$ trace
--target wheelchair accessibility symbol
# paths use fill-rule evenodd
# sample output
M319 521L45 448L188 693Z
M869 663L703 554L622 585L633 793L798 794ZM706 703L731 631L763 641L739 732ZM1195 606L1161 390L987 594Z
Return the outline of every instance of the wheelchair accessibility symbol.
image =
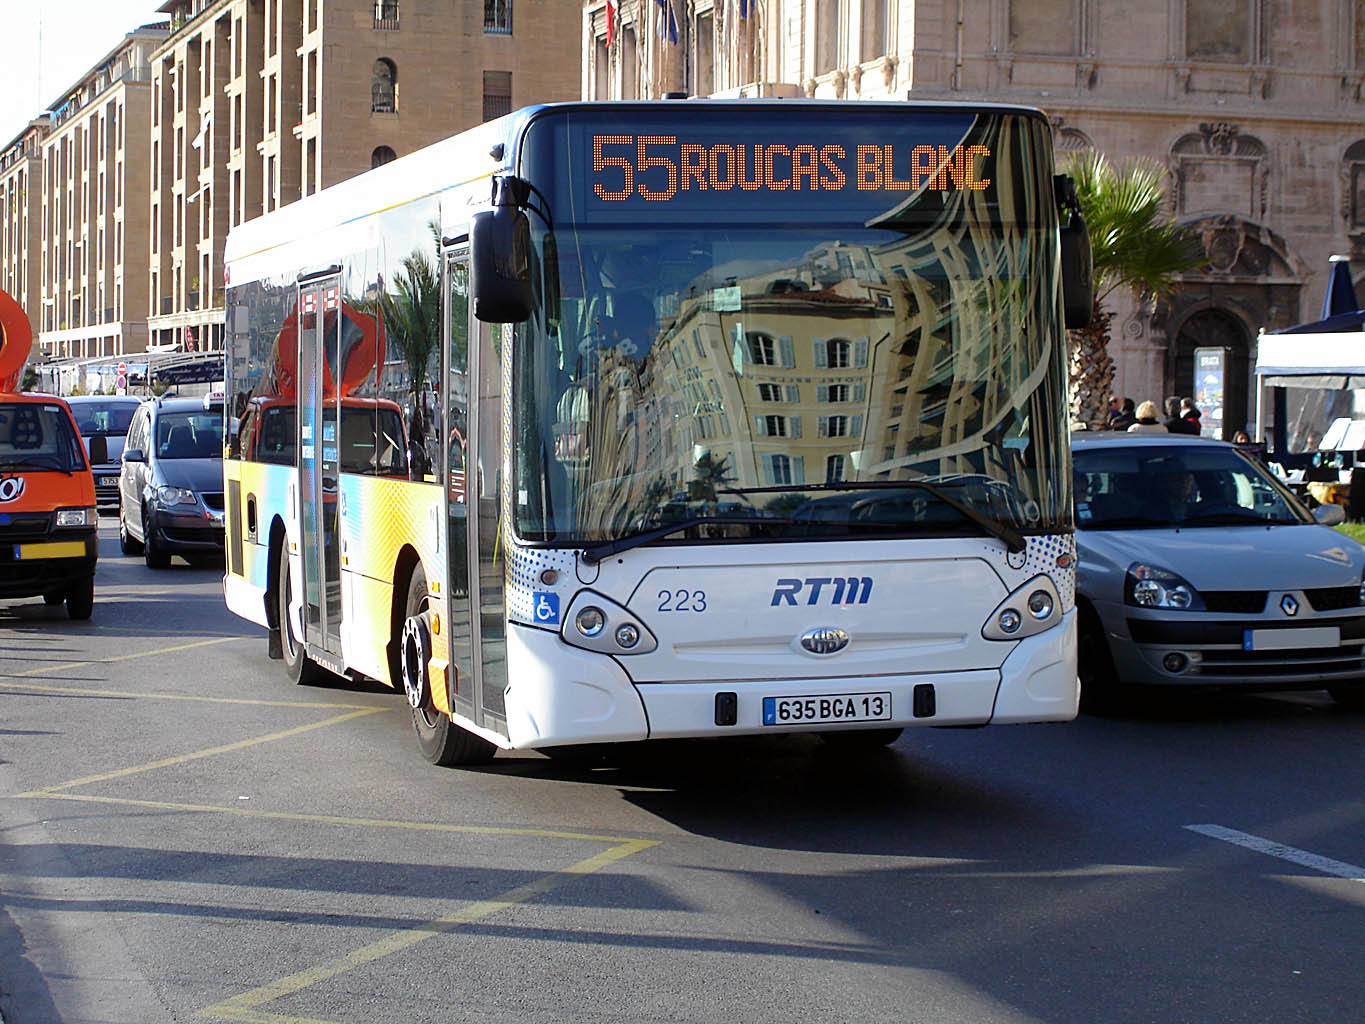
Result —
M534 605L533 612L535 623L545 625L558 625L560 620L559 595L554 593L538 592L534 596Z

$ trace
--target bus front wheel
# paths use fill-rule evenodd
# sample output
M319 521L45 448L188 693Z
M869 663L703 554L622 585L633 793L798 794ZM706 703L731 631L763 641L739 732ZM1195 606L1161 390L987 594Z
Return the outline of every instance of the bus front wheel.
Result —
M414 731L423 756L431 763L442 766L485 763L491 759L496 749L493 744L455 725L446 714L434 706L431 694L432 684L429 674L430 647L429 604L426 578L419 566L410 579L406 597L400 661L403 687L411 705Z

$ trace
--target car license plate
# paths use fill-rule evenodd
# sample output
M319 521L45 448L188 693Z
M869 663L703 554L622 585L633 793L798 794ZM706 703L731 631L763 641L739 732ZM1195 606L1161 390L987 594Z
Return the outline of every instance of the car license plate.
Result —
M99 486L114 487L119 486L119 477L114 476L99 477Z
M1340 627L1333 626L1280 629L1244 629L1243 650L1258 651L1289 650L1321 648L1335 648L1340 646Z
M762 702L764 726L780 725L889 720L892 716L891 694L887 691L830 695L765 697Z

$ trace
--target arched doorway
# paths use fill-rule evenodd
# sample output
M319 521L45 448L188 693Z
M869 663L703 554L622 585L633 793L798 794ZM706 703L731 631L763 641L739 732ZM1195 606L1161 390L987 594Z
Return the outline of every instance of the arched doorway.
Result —
M1180 397L1193 397L1195 390L1195 350L1201 348L1223 348L1228 351L1224 370L1223 438L1230 438L1236 430L1246 429L1249 416L1248 395L1250 339L1247 329L1239 318L1223 310L1212 308L1193 313L1181 326L1174 348L1174 364L1168 377ZM1200 410L1207 416L1211 410Z

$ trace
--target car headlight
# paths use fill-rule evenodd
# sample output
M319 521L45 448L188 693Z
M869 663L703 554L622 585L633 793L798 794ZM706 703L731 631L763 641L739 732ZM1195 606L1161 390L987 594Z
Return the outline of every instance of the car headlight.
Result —
M98 525L98 514L96 508L92 507L85 508L66 508L57 510L55 525L60 528L65 527L81 527Z
M198 504L198 499L194 490L163 485L154 491L156 503L166 506L173 506L179 504Z
M1141 563L1135 563L1128 568L1125 583L1125 603L1135 606L1186 611L1203 609L1203 603L1196 589L1179 575L1161 568Z

